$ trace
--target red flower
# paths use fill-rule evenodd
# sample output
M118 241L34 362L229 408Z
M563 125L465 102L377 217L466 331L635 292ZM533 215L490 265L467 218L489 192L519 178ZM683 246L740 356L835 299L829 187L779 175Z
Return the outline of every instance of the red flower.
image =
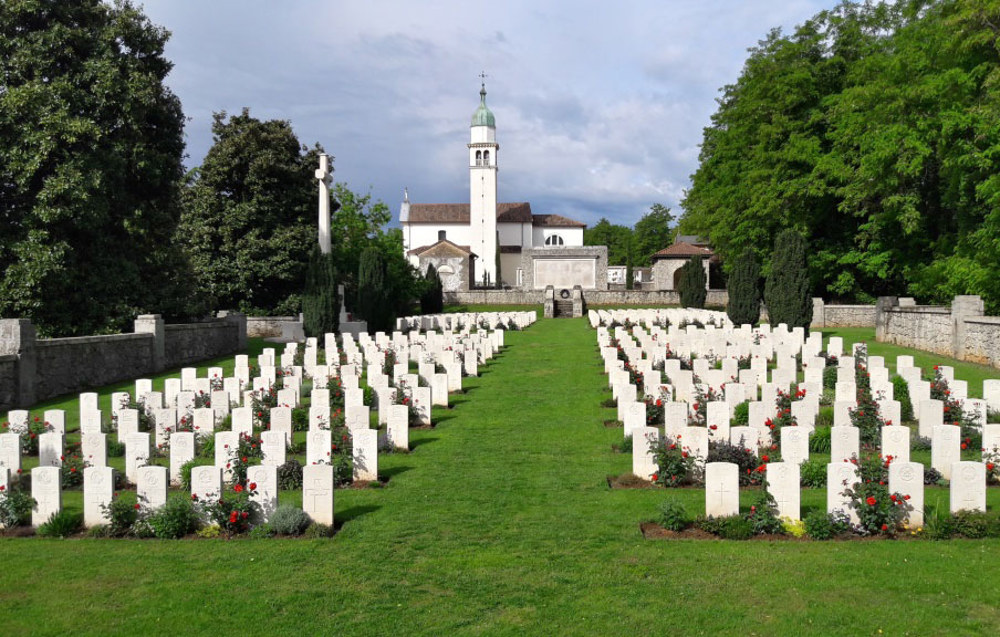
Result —
M134 506L135 510L139 510L141 507L139 503L136 503Z
M969 447L968 446L966 443L962 443L961 445L961 449L964 450L965 450Z
M986 467L988 471L993 471L995 466L994 463L987 463Z
M248 512L245 511L241 513L241 517L244 519L245 519L249 516Z
M237 522L238 516L237 512L235 510L231 512L229 519L230 524L234 524Z
M904 500L910 500L911 496L909 495L904 495Z
M657 480L658 482L658 474L656 473L655 472L652 476L652 481L656 482Z
M867 504L870 506L874 506L877 504L877 500L874 497L870 496L866 499Z
M197 494L192 494L191 497L192 501L197 501L198 499L198 498Z
M249 488L251 491L256 490L257 486L255 482L251 482L249 485Z
M888 530L888 526L885 524L883 524L881 528L882 531L884 532Z
M243 486L240 484L236 484L234 487L234 492L237 493L241 493L243 490Z
M769 462L769 456L767 455L763 455L761 458L761 460L765 463Z

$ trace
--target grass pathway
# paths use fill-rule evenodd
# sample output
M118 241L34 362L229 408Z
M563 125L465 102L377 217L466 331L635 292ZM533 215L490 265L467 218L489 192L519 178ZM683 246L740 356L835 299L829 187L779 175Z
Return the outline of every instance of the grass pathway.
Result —
M380 470L392 478L385 489L337 491L337 515L343 526L333 540L187 541L0 540L0 625L5 633L197 634L238 632L248 634L538 634L542 635L745 634L893 634L978 634L1000 625L1000 580L995 573L1000 541L805 543L650 542L640 538L638 522L655 517L664 490L609 491L604 477L630 470L630 457L610 451L622 432L602 426L614 412L598 406L608 393L593 331L581 320L542 320L524 332L507 334L507 347L454 401L451 410L435 410L436 429L412 432L413 453L382 456ZM696 513L704 504L700 489L675 492ZM804 506L822 506L824 494L805 494Z

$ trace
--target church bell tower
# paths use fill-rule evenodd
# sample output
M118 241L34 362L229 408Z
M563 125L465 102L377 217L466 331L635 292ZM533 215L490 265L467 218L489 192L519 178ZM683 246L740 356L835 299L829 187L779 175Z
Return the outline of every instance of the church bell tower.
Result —
M500 273L496 271L498 243L497 236L497 195L498 145L496 141L495 117L486 105L486 90L484 82L480 91L481 103L472 116L469 149L470 183L470 221L471 251L477 255L475 277L475 283L481 285L485 283L496 284Z

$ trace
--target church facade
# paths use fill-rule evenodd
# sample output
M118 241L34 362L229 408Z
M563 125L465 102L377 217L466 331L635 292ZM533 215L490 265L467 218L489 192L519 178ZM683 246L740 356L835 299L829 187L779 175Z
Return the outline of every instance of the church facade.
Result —
M495 117L486 104L486 92L484 84L480 92L480 103L472 117L467 147L470 188L469 203L412 203L407 192L401 205L400 218L405 252L409 261L423 273L433 263L447 291L465 290L474 287L537 287L554 282L546 273L552 271L585 273L579 284L591 287L599 267L590 250L582 250L584 223L555 214L535 214L528 202L499 202L498 197L499 146L496 137ZM562 276L559 281L576 281Z

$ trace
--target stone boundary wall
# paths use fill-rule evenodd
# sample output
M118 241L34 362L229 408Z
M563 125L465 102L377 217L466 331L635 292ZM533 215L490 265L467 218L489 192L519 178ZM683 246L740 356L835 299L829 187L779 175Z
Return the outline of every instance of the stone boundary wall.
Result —
M154 367L155 351L155 336L151 334L119 334L115 335L46 339L41 339L35 342L35 389L36 401L80 390L85 387L94 387L141 376Z
M623 305L677 306L680 302L678 293L674 291L658 290L582 290L585 305L591 304L600 306ZM473 290L458 292L444 292L445 304L480 305L540 305L544 303L544 290ZM707 291L706 306L725 306L728 302L728 292L724 289Z
M29 407L39 401L116 382L159 373L171 368L240 352L246 347L246 321L243 314L220 312L219 318L195 324L165 325L159 315L142 315L135 320L134 333L50 339L37 339L35 327L26 319L0 319L0 410Z
M247 328L246 333L247 337L256 338L272 338L281 337L283 333L283 326L288 323L294 323L299 321L298 316L249 316L246 318Z
M813 318L810 327L815 328L858 327L874 327L876 323L876 305L828 305L820 298L813 298Z
M1000 368L1000 317L985 317L983 300L977 296L955 296L950 307L909 305L898 297L882 297L878 299L876 322L876 340L927 351L957 359Z

